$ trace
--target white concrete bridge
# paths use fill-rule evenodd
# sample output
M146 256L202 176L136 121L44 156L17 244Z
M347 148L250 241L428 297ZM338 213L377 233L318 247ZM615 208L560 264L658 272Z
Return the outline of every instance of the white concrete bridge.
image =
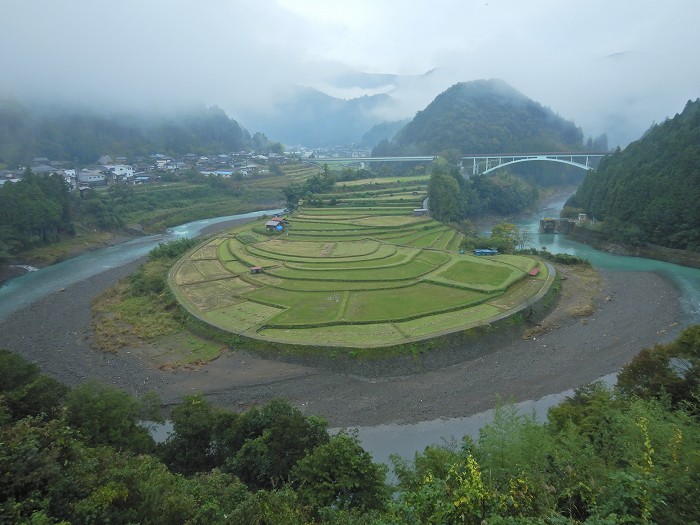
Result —
M555 162L573 166L587 171L594 168L606 153L528 153L524 154L491 154L462 156L462 165L465 170L468 170L471 165L471 175L486 174L503 167L523 162L542 161Z
M481 154L465 155L461 157L462 168L473 175L486 174L503 167L519 163L536 161L555 162L570 165L585 170L594 169L600 160L607 153L583 153L579 152L569 153L550 152L546 153L489 154ZM390 157L319 157L302 159L303 161L321 166L332 163L344 163L348 164L359 163L363 169L367 163L374 162L431 162L435 160L436 156L392 156Z

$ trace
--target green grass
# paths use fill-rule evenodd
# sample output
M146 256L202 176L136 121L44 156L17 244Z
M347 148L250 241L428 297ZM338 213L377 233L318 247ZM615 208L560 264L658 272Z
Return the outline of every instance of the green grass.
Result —
M350 292L346 309L343 316L343 321L394 321L470 305L482 301L488 297L484 294L477 292L447 287L426 283L419 283L413 286L389 290L377 290L357 292Z
M268 321L273 324L291 324L291 325L329 322L336 320L339 315L345 292L339 291L312 292L308 291L291 291L269 287L246 294L248 298L274 304L288 309Z
M451 281L467 284L476 284L487 285L493 287L498 287L511 277L513 269L507 266L486 264L474 261L462 260L456 262L446 270L438 274L438 276Z

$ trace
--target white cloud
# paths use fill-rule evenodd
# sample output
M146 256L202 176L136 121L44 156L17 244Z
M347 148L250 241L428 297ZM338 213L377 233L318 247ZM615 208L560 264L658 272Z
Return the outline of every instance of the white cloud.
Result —
M195 0L0 0L0 10L3 14L3 44L0 48L0 94L18 96L29 94L93 102L106 106L135 105L146 107L196 101L220 105L234 114L242 108L264 108L291 84L322 85L344 67L379 73L418 74L439 66L441 73L429 88L395 93L403 102L402 108L410 115L455 81L499 77L526 95L576 121L588 133L597 134L619 125L619 140L625 142L639 135L649 124L681 110L687 99L700 97L700 37L695 26L700 17L700 3L695 0L638 1L500 0Z

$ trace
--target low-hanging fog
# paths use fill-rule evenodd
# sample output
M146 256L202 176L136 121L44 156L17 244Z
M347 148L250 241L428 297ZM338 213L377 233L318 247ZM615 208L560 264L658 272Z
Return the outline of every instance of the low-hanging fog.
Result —
M342 99L387 92L394 98L391 105L378 110L383 120L409 118L454 82L500 77L519 91L582 127L586 136L608 133L610 146L625 145L638 137L652 124L681 111L686 101L700 96L700 34L695 27L700 17L700 3L694 0L638 1L486 0L200 0L156 0L145 2L134 0L0 0L4 41L0 49L0 97L88 105L107 110L166 110L195 103L220 106L249 129L255 129L255 115L263 115L285 99L292 86L311 86Z

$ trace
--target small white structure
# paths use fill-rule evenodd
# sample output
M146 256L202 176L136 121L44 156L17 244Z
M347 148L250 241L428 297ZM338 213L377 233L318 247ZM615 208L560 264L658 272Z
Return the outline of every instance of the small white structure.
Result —
M67 183L71 190L75 190L77 186L77 177L75 169L63 169L62 174L66 183Z
M113 174L115 178L123 180L132 178L134 174L132 165L116 164L118 165L104 165L103 167L109 171Z
M416 216L424 216L428 214L428 210L424 208L420 208L418 209L414 209L413 211L413 215Z

